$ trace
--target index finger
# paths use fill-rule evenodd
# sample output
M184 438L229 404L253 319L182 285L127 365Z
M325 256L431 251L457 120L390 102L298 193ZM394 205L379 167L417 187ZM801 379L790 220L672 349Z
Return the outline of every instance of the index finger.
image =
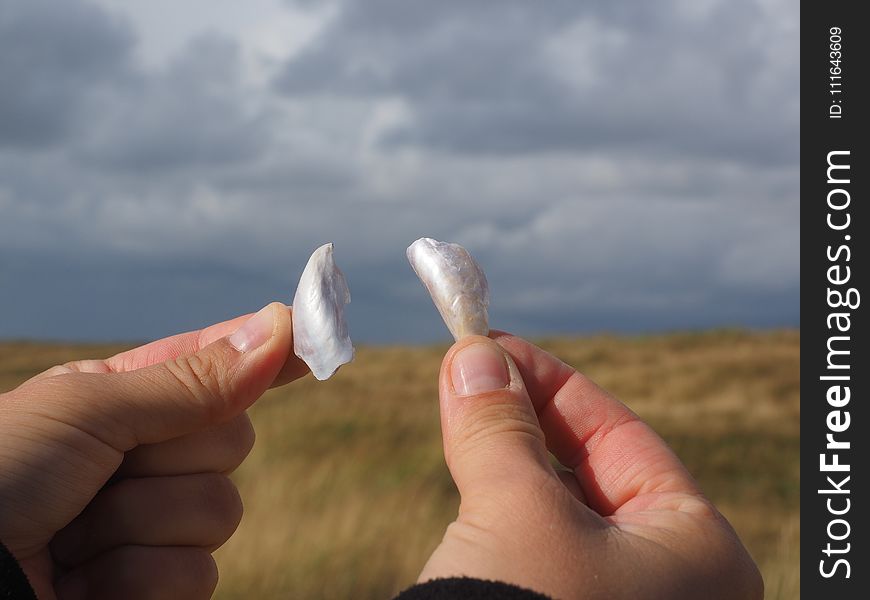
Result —
M93 373L129 372L171 360L183 355L195 353L211 343L229 335L238 329L254 313L250 313L201 329L171 336L122 352L104 360L81 360L54 367L27 380L24 385L49 377L75 371ZM307 365L293 353L290 353L284 365L270 387L278 387L301 377L309 371ZM288 311L292 314L292 307L287 307Z
M202 329L169 336L117 354L104 361L109 370L115 372L128 372L164 362L186 354L194 353L213 342L236 331L254 313L249 313L232 319L211 325Z
M175 335L148 343L144 345L115 355L103 361L109 370L115 372L128 372L164 362L188 354L194 353L214 342L235 332L254 313L250 313L197 330ZM309 371L307 365L291 351L281 370L270 387L277 387L299 378ZM292 315L292 307L287 307L287 311Z
M522 339L503 332L493 331L490 336L509 353L519 369L534 405L549 448L561 463L573 470L585 493L590 507L603 516L629 511L673 507L674 493L697 497L702 493L685 467L663 440L630 409L576 370L538 347Z

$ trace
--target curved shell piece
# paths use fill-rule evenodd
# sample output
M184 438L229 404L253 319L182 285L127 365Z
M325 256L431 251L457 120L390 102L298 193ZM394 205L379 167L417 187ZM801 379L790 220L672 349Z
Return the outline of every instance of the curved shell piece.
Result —
M467 250L458 244L442 242L429 238L420 238L407 248L407 257L412 267L427 289L448 328L456 341L468 335L488 335L489 331L487 308L489 304L489 293L488 284L484 272Z
M354 358L354 350L344 316L344 305L350 302L350 293L345 277L333 260L333 243L327 243L315 250L311 256L301 276L293 301L293 319L294 353L308 365L317 380L326 380L335 373L341 365L348 363Z

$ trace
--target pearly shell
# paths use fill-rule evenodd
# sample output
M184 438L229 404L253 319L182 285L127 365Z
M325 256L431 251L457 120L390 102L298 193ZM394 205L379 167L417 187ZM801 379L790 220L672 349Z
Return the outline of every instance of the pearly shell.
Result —
M309 367L317 380L325 380L334 374L340 366L353 360L354 350L344 316L344 305L350 302L350 293L345 277L333 260L333 243L327 243L315 250L311 256L300 278L293 302L293 321L294 351Z
M420 238L407 248L407 257L412 267L427 289L448 328L456 341L468 335L488 335L489 331L487 308L489 304L489 292L488 285L484 272L467 250L458 244L442 242L429 238Z

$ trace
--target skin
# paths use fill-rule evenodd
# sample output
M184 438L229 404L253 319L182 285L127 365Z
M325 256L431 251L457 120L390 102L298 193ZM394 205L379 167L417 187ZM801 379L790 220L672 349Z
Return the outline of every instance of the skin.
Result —
M243 513L239 494L227 474L240 464L254 444L253 426L244 411L270 387L286 383L307 374L307 367L292 354L291 312L278 302L267 307L273 318L272 335L258 348L240 353L226 338L248 320L248 315L201 330L161 340L107 359L78 361L50 369L0 397L0 539L18 559L40 599L119 598L210 598L218 579L211 553L233 534Z
M571 367L524 340L502 332L492 332L492 339L473 335L458 342L445 356L440 375L440 404L445 458L462 497L459 513L420 575L420 582L443 577L466 576L510 582L558 598L648 600L682 598L762 600L763 584L758 570L728 522L703 495L694 480L663 440L628 408ZM458 395L450 377L458 352L475 344L483 344L504 358L511 380L505 388L473 395ZM548 460L548 449L570 470L558 473Z
M217 583L217 571L211 555L237 528L242 509L237 490L226 476L246 457L255 438L245 410L269 388L302 377L308 368L292 354L291 312L278 303L269 306L273 330L263 344L240 353L227 339L250 315L149 344L103 361L79 361L50 369L0 397L0 539L20 562L40 598L70 600L85 598L209 598ZM506 581L561 598L690 598L755 600L764 595L760 575L731 527L699 490L680 462L656 434L624 406L582 375L522 339L496 332L493 340L474 335L456 344L445 357L439 382L445 458L462 497L460 512L424 568L419 581L461 575ZM459 350L480 343L499 353L511 382L501 389L472 395L458 395L449 375ZM558 473L549 465L548 447L571 472Z

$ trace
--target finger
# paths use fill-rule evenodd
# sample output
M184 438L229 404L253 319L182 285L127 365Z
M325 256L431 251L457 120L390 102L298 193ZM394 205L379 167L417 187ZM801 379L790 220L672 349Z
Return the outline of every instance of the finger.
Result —
M213 550L225 542L237 528L242 514L242 505L237 489L230 479L220 474L211 473L184 476L126 479L106 488L97 495L87 509L54 537L51 546L52 554L58 563L65 566L77 566L113 548L128 545L155 546L196 546Z
M231 334L244 324L254 313L249 313L229 320L211 325L202 329L183 333L157 340L112 356L104 361L112 372L128 372L151 366L183 355L195 353L216 341Z
M139 446L126 453L121 466L116 473L116 477L147 477L177 475L211 472L222 473L230 473L238 467L252 449L255 439L255 432L250 419L245 412L229 421L214 427L198 431L160 443Z
M513 358L525 382L547 440L547 445L561 463L573 469L592 508L604 516L620 511L673 507L673 493L695 497L700 496L700 490L681 462L661 438L633 412L590 380L553 356L524 340L506 333L494 331L490 334Z
M120 451L127 451L138 445L161 442L230 420L250 406L270 385L284 366L292 346L291 315L284 305L274 302L258 312L228 337L222 337L197 352L129 372L104 374L72 373L39 381L32 385L43 386L39 406L29 406L30 411L40 411L49 418L67 423Z
M494 489L502 490L506 482L528 479L531 474L547 477L556 477L548 458L541 429L517 367L499 346L487 338L479 336L468 336L449 349L442 364L439 385L442 428L445 456L451 473L464 500L470 495L490 493Z
M180 356L195 353L216 341L233 333L254 315L251 313L198 330L167 337L118 354L102 361L112 372L127 372L143 368L174 359ZM290 353L284 366L272 383L272 387L280 386L297 379L308 372L308 366L293 353ZM292 313L292 307L285 307L285 311Z
M55 586L59 600L114 600L121 598L128 600L152 600L156 598L181 598L193 600L205 600L210 598L217 584L218 576L217 567L210 553L202 548L186 547L160 547L122 546L100 556L65 575Z
M83 360L73 361L53 367L27 380L22 386L45 378L74 372L95 373L128 372L147 367L185 355L195 353L221 338L232 334L254 314L250 313L198 330L170 336L118 354L104 360ZM300 377L309 371L306 364L294 354L290 354L284 366L272 383L271 387L281 386ZM288 311L292 312L292 308L287 307Z

